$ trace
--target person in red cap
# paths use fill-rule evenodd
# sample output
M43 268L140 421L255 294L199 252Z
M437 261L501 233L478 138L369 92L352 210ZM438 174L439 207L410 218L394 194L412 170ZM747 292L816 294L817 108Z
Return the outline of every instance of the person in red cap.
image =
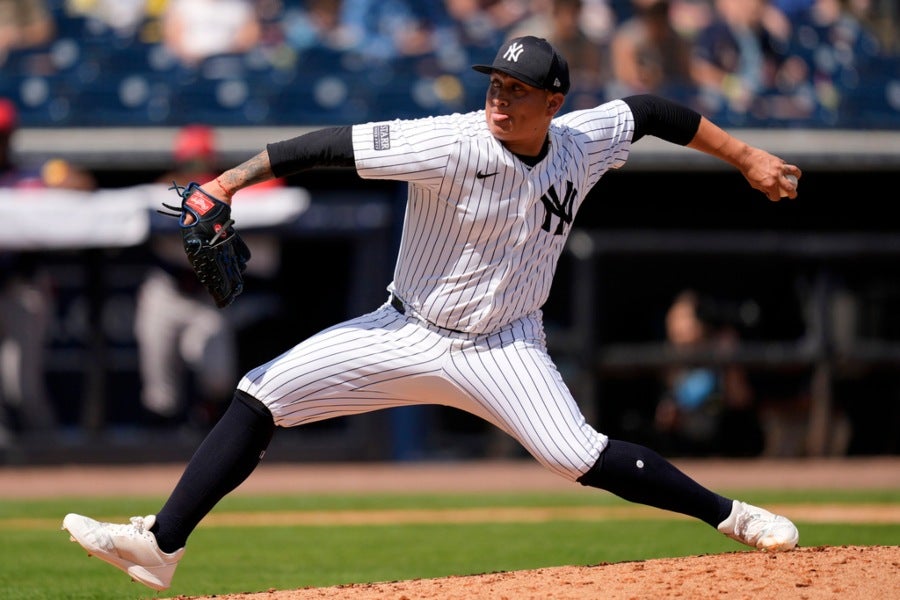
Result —
M15 129L17 122L17 112L14 103L6 98L0 98L0 132L7 133Z
M14 103L6 98L0 98L0 187L7 188L13 187L17 188L26 187L43 187L38 169L29 171L21 167L14 161L12 153L12 141L18 125L18 112Z
M146 413L142 423L158 430L202 429L210 425L227 402L237 374L237 351L234 326L227 314L208 302L208 294L185 259L180 231L154 232L149 244L154 261L137 291L134 329L138 350L141 385L141 405ZM182 127L176 134L172 148L173 168L156 179L160 184L185 186L193 181L204 181L216 173L216 132L207 125L194 124ZM193 386L186 387L190 372Z
M0 251L0 358L9 357L13 361L0 360L0 413L0 453L11 450L17 441L17 433L11 423L14 416L28 429L49 430L55 427L56 418L46 391L44 367L45 343L51 312L48 281L36 273L35 254L27 252ZM17 112L13 103L7 99L0 99L0 188L41 187L39 171L20 168L13 160L11 141L17 126Z
M189 180L198 180L214 172L216 153L216 134L212 127L200 124L186 125L177 133L174 145L173 156L176 167L174 171L166 174L161 178L164 182L169 182L173 179L184 179L185 182L177 181L181 185Z
M141 381L141 405L145 412L143 424L162 432L183 429L202 432L214 423L226 406L238 374L238 357L235 322L230 316L210 303L208 293L185 258L181 232L173 231L156 231L148 242L154 260L137 292L134 330L137 343ZM173 168L156 179L159 184L185 186L192 182L206 181L216 173L218 140L215 129L205 124L188 124L176 132L172 147ZM268 240L249 235L248 239L257 251ZM283 180L274 179L259 188L283 185Z
M18 128L18 108L9 98L0 98L0 188L56 188L89 191L96 188L96 183L92 174L88 171L80 168L61 158L51 158L42 164L25 166L17 164L12 155L12 139Z

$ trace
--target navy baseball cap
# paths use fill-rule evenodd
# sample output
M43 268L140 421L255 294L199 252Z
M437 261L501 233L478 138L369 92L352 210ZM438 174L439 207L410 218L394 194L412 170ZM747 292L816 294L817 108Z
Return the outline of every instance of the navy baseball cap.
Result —
M502 72L534 87L565 94L569 91L570 83L567 61L546 39L530 36L524 36L509 40L500 49L491 65L473 65L473 69L482 73L489 74L494 70Z

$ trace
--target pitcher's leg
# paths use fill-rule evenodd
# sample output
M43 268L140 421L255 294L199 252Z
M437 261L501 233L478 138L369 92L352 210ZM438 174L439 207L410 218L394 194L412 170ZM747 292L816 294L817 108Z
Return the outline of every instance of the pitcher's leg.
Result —
M440 372L442 356L446 354L449 342L440 335L409 321L389 306L319 332L273 360L249 371L238 384L238 388L258 399L269 408L278 427L291 427L328 419L412 404L437 402L435 397L414 382Z
M606 444L606 437L588 424L559 372L546 352L539 323L523 318L515 331L505 330L488 338L461 345L453 353L447 376L463 393L456 407L486 419L513 437L546 468L574 482L594 465ZM521 333L529 327L533 331Z
M701 485L653 450L633 443L610 439L607 446L594 466L577 481L583 485L604 489L627 500L691 516L705 522L730 538L760 550L775 551L790 550L798 544L799 534L793 523L784 517L755 506L719 495Z
M654 451L639 445L609 438L588 424L547 352L540 335L523 335L506 338L502 332L478 343L462 345L454 354L452 379L468 394L461 396L465 403L458 407L481 416L515 437L545 467L573 481L607 490L627 500L692 516L705 522L737 541L765 550L786 550L794 547L799 539L796 527L787 519L751 505L727 498L708 490Z
M188 537L200 521L224 496L237 487L253 472L261 460L275 431L275 425L270 412L261 402L241 391L236 391L233 401L192 457L176 486L158 515L152 531L156 534L158 545L164 552L172 552L184 546Z
M715 527L727 517L731 510L733 501L705 488L678 469L670 462L651 449L625 441L610 439L606 448L592 468L577 480L580 484L606 490L626 500L692 516Z

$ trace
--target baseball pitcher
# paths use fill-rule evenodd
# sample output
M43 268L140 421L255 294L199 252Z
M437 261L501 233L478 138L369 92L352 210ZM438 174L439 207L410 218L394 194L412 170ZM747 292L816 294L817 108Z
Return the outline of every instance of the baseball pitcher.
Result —
M168 589L191 532L217 502L247 478L262 458L275 430L363 412L426 403L455 407L481 417L513 437L543 466L567 480L609 491L624 499L695 517L737 541L765 551L791 550L798 543L798 530L787 518L708 490L651 449L605 435L585 419L546 349L541 309L548 297L558 260L582 202L606 171L624 166L633 144L650 135L706 153L730 164L771 201L796 197L800 168L736 138L692 110L658 97L643 95L614 100L590 109L561 113L570 83L566 59L544 39L527 36L505 42L491 64L473 67L488 76L484 108L475 112L327 128L275 143L247 161L198 186L184 188L182 222L201 281L210 282L212 296L221 306L240 292L243 251L225 207L238 189L317 167L353 167L361 178L398 180L408 183L408 198L399 253L385 303L370 312L323 330L247 373L238 384L232 404L197 451L158 514L132 518L129 524L104 523L76 514L66 515L62 527L86 550L155 590Z

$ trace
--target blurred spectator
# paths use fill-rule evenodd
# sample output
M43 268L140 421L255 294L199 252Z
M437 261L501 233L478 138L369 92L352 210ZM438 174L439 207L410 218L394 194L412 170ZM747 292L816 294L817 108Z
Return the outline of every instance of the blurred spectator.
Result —
M615 83L615 89L612 95L616 97L642 93L652 93L672 98L691 105L693 93L691 73L691 44L676 31L670 20L670 2L666 0L633 0L634 16L621 23L614 34L611 45L611 58Z
M240 310L252 310L253 303L246 299L241 307L217 308L185 257L181 234L173 220L169 231L155 231L149 243L154 260L137 292L135 326L141 381L141 403L146 413L145 425L161 429L203 431L215 422L227 405L238 377L237 329L241 326ZM202 183L214 178L217 173L217 141L215 131L206 125L186 125L179 130L173 144L173 169L157 179L160 184L185 186L192 182ZM276 243L270 238L261 238L245 231L242 235L255 256L244 276L251 277L263 270L272 268L274 250L268 244ZM247 194L285 185L281 178L242 191Z
M692 43L698 33L711 23L714 13L710 0L670 0L670 6L669 15L671 24L680 35Z
M444 0L444 9L454 23L458 33L459 42L467 49L476 51L483 50L491 52L505 39L509 37L508 32L529 14L526 0Z
M811 94L804 86L808 80L808 73L802 60L788 59L787 51L791 33L790 22L767 0L715 0L715 16L713 21L698 34L694 42L691 71L693 79L702 89L704 103L700 110L706 114L713 113L726 122L740 121L749 117L756 119L797 119L809 116L813 109Z
M163 43L185 66L194 67L207 58L218 55L246 53L260 41L261 25L251 0L168 0L163 16Z
M282 39L282 21L287 13L289 7L293 7L296 3L292 2L285 3L283 0L254 0L254 7L261 26L261 43L268 45L273 45Z
M146 43L158 43L161 37L159 20L168 0L65 0L66 14L71 17L79 17L85 20L86 33L98 36L110 34L122 40L139 41Z
M612 8L609 0L583 0L582 4L580 20L580 27L589 38L599 43L604 43L608 42L612 35L617 24L617 16Z
M509 38L527 35L533 35L547 39L558 48L567 59L570 71L571 87L567 97L568 110L591 107L603 102L607 98L606 87L611 78L608 39L600 40L590 37L583 26L585 0L538 0L531 3L531 15L507 34Z
M342 22L343 0L308 0L301 6L294 6L286 8L281 21L285 40L289 46L300 52L316 47L339 51L349 49L354 42L354 33Z
M844 2L846 10L867 29L873 32L880 44L882 54L886 56L900 56L900 4L895 0L848 0Z
M11 447L19 434L50 434L57 428L57 416L46 389L45 372L45 357L48 334L53 312L53 283L42 265L40 251L0 251L0 450ZM33 167L17 165L12 154L12 140L18 125L18 110L9 99L0 98L0 188L23 190L58 188L89 190L95 188L94 177L58 158Z
M696 33L711 22L713 11L712 4L713 0L670 0L669 19L675 29L685 38L692 39ZM638 15L644 2L633 0L608 0L615 15L617 26Z
M673 367L664 374L665 390L657 406L655 418L655 428L665 449L670 453L687 455L710 454L750 456L760 453L763 447L762 435L755 404L755 395L745 370L738 365ZM685 290L678 294L668 309L665 320L667 341L675 352L696 351L720 352L733 349L740 339L737 318L740 313L711 298L702 296L694 290Z
M55 23L46 3L42 0L0 0L0 65L6 62L8 54L14 50L40 47L50 42L54 38L56 31Z
M138 347L142 405L147 412L146 424L155 427L176 429L186 424L199 429L210 426L225 406L237 376L237 353L234 326L228 316L211 302L207 291L200 283L185 256L180 232L175 226L169 233L154 233L149 245L156 262L148 271L137 292L135 322L135 335ZM206 182L216 175L216 145L214 129L201 125L189 125L180 129L173 145L173 170L160 176L159 183L184 186L192 182Z
M816 0L772 0L772 5L784 14L788 19L792 21L797 17L811 8L815 1Z
M791 48L792 54L804 61L824 120L834 122L841 111L848 119L860 112L869 95L880 95L881 90L871 90L867 78L870 65L881 52L881 46L875 34L850 10L851 0L814 0L809 9L796 15L794 19L794 32Z
M434 30L437 23L441 20L436 8L429 3L423 3L405 0L343 0L341 4L341 22L348 30L353 48L366 58L379 62L386 62L398 58L420 56L434 52L436 48Z
M78 167L66 160L58 158L51 158L44 162L39 170L44 187L82 191L91 191L97 189L97 184L93 175L88 171Z

